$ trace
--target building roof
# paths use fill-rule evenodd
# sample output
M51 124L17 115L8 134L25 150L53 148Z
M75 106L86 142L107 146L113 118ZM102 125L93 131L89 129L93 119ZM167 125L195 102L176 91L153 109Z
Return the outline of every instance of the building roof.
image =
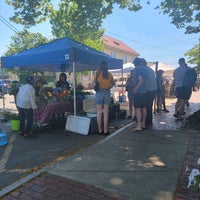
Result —
M160 70L160 69L164 71L168 71L172 70L172 72L175 68L167 64L160 62L158 62L158 70ZM155 64L151 64L153 65L150 65L150 69L151 67L155 72Z
M117 49L118 49L131 53L136 55L134 56L139 56L140 54L130 47L126 45L126 44L121 41L116 39L109 36L104 35L103 37L104 43L105 45L116 48Z

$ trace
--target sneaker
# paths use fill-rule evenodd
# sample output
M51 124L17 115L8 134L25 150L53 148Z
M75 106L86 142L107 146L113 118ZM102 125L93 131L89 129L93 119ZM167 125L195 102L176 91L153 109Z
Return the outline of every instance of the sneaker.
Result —
M180 114L176 120L180 120L179 121L183 120L183 118Z
M177 115L179 114L177 114L172 115L176 118L180 117Z
M132 116L129 115L127 118L128 119L132 119Z
M188 102L187 100L186 105L188 108L190 104L189 105L189 101Z
M23 136L23 137L28 138L33 137L33 134L32 133L28 134L25 133Z

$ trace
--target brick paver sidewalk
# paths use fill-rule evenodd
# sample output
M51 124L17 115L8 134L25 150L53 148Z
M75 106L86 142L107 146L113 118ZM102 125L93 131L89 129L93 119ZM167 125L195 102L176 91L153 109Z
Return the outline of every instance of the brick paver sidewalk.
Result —
M58 176L53 175L44 173L46 174L44 174L32 180L18 188L14 191L2 197L2 200L18 200L16 199L23 200L129 200L125 197L123 197L117 194L100 189L96 188L96 187L84 184L74 181Z
M188 183L188 178L190 174L192 169L199 169L200 171L200 165L197 164L197 162L200 157L200 132L198 131L191 131L190 135L190 139L185 158L181 172L178 182L175 194L175 200L200 200L200 192L197 192L195 191L193 186L191 186L188 188L187 189Z

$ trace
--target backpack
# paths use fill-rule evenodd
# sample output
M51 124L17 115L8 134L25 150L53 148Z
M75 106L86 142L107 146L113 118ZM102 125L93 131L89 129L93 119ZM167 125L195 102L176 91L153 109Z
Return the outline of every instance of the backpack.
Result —
M183 86L186 87L193 87L197 79L197 74L195 70L196 69L194 69L190 67L188 67L188 68L185 72L183 82Z

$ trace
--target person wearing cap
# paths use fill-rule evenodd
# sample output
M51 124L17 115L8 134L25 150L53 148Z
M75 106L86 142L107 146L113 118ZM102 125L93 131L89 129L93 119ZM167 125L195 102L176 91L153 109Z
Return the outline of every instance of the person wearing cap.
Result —
M33 109L34 111L37 107L36 103L35 102L35 96L34 81L34 77L30 76L25 79L26 80L26 84L20 87L16 97L17 108L19 112L20 124L20 129L19 134L24 135L22 136L27 137L31 136L31 132L33 121Z

